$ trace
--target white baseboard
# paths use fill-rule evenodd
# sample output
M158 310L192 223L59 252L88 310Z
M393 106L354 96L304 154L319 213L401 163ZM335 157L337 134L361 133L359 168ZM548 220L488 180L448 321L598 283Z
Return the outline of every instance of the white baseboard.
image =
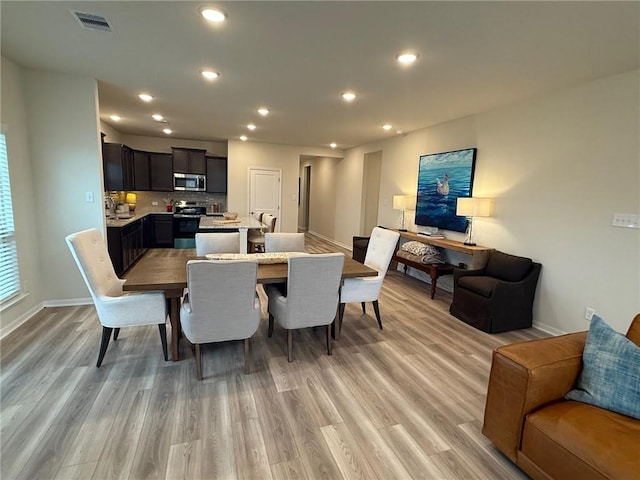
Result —
M39 304L28 311L4 327L0 328L0 340L15 330L28 320L35 315L44 308L44 304Z
M49 307L60 307L84 305L90 305L94 303L91 297L87 298L54 300L45 301L29 310L9 324L1 328L0 329L0 340L15 330L44 308Z
M563 334L569 333L555 328L543 323L534 321L532 326L546 333L550 334L554 336L565 335Z
M43 302L43 307L64 307L69 306L88 305L93 304L93 299L89 297L87 298L70 299L54 300L48 300Z
M331 238L330 238L318 233L308 229L307 233L318 237L326 241L336 245L342 248L344 248L350 251L352 250L352 246L346 245L343 244Z

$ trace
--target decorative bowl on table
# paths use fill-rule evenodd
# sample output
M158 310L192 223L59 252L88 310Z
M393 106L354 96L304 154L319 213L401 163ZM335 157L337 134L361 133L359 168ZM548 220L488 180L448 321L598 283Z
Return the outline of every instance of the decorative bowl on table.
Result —
M228 220L234 220L238 217L238 213L236 212L225 212L224 214L223 212L223 217Z

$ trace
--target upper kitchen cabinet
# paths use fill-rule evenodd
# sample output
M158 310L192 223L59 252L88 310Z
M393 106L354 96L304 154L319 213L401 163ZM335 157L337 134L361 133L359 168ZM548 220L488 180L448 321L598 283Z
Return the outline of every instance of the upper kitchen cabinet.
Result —
M103 143L103 159L104 181L106 190L131 190L135 189L135 181L134 158L133 150L125 145L109 143Z
M150 153L150 176L151 190L156 191L173 191L173 159L171 154L159 153Z
M212 193L227 193L227 158L223 157L214 157L206 156L206 191Z
M173 161L173 171L179 173L206 174L206 160L205 158L206 150L185 148L180 148L172 147Z
M133 154L134 168L134 190L140 191L151 190L150 171L150 153L148 152L134 150Z

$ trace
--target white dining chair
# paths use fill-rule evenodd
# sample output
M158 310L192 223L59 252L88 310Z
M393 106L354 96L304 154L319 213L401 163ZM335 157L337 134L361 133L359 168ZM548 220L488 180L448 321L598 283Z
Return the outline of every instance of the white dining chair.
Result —
M260 322L261 304L256 292L257 264L255 260L192 260L187 262L187 285L189 292L184 298L180 311L180 318L184 334L195 347L196 377L202 380L202 365L201 344L237 340L244 340L244 364L245 374L249 371L248 365L249 339L256 331Z
M364 264L376 270L378 274L374 277L358 277L345 279L341 290L338 327L336 331L336 338L339 338L346 303L361 302L363 313L366 313L365 302L372 302L379 328L383 329L379 310L378 299L382 285L399 238L399 233L391 230L379 227L375 227L372 232L366 254Z
M326 336L328 356L332 354L331 331L331 325L336 317L339 298L339 292L344 261L344 255L340 253L327 253L292 257L288 259L288 279L285 292L277 285L265 285L265 291L268 297L268 309L269 317L268 336L272 337L274 318L287 332L287 361L292 362L292 329L327 325Z
M266 227L256 230L251 231L248 237L249 252L253 253L258 252L264 252L265 234L275 232L277 217L264 213L261 221Z
M116 275L105 243L100 232L96 229L90 229L68 235L65 240L88 288L94 303L99 320L103 326L101 343L96 367L100 367L110 341L112 330L114 342L118 339L120 328L127 327L158 324L165 362L167 358L166 321L167 314L165 297L163 292L124 292L122 287L126 280L119 279Z
M236 232L228 233L217 232L213 233L196 233L195 237L196 255L199 256L203 256L209 253L240 253L240 233Z
M279 252L305 252L305 238L304 233L289 233L275 232L273 233L265 233L264 238L264 249L266 253Z

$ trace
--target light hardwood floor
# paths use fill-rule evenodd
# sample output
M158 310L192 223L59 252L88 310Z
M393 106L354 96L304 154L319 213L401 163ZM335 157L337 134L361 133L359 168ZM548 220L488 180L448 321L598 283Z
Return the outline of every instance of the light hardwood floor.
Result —
M498 479L527 478L503 456L480 433L492 349L502 344L547 336L535 329L489 335L469 327L448 314L450 295L438 289L435 300L430 300L428 285L396 271L388 272L379 301L384 330L378 329L370 304L364 316L358 304L347 305L341 339L335 342L332 357L326 354L324 328L294 331L294 363L286 362L286 333L276 325L272 338L267 338L266 297L259 287L264 309L261 325L251 341L250 375L243 374L243 346L241 341L204 346L203 353L203 382L196 381L192 354L183 339L181 350L184 361L164 362L157 327L123 328L117 342L111 342L101 369L95 367L101 331L93 306L47 308L0 342L1 476L6 479L182 479L344 479ZM337 251L337 247L307 234L308 252Z

